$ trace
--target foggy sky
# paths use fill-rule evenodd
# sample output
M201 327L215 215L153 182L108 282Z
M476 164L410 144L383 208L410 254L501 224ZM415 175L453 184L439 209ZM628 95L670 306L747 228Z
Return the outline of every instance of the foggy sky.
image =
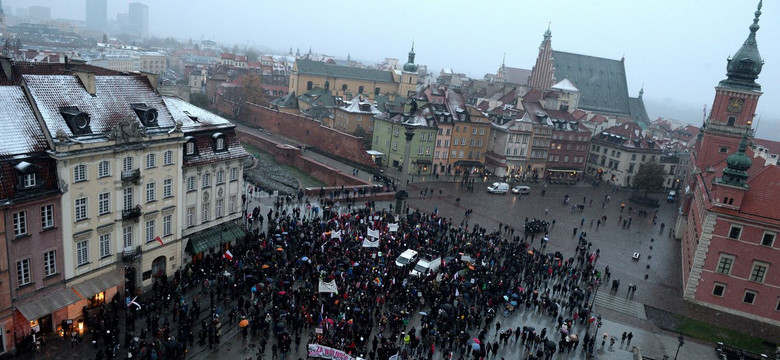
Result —
M411 43L415 43L416 61L437 74L443 68L451 68L475 78L497 71L505 53L507 66L530 69L534 64L543 34L551 21L552 49L614 59L625 58L629 94L635 97L643 86L645 102L651 119L664 116L700 125L703 105L711 108L715 85L725 77L726 57L736 52L747 37L758 0L676 0L630 1L621 0L495 1L357 1L159 0L140 0L149 6L149 33L155 36L198 40L207 39L225 43L268 48L285 53L291 48L345 58L349 53L353 59L374 64L389 56L405 62ZM758 137L780 140L780 44L780 8L777 1L765 1L757 35L759 50L766 63L758 80L764 93L758 105ZM85 0L2 0L4 7L50 6L53 18L85 19ZM109 20L119 12L127 12L128 0L108 0Z

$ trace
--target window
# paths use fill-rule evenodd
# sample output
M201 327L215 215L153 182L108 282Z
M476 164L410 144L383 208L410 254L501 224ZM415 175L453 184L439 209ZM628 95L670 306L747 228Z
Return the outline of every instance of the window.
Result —
M102 259L111 255L110 245L111 241L111 233L107 233L105 234L101 234L99 237L99 249L100 255L98 256Z
M393 151L397 151L397 142L393 141L392 145L392 149Z
M173 179L165 179L163 182L163 194L164 198L167 198L172 197L173 191L172 193Z
M444 143L444 147L449 147L450 143L450 140L445 140Z
M187 209L187 216L186 214L187 227L191 227L194 226L195 218L195 207L190 207L188 208Z
M364 86L360 85L362 86L359 86L358 92L359 94L363 94L364 90Z
M77 242L76 247L76 254L77 266L81 266L85 265L89 263L89 240L85 240Z
M100 178L107 177L111 175L110 168L110 162L108 161L101 161L98 165L98 178Z
M156 154L152 153L151 154L147 154L146 159L146 168L152 168L156 167Z
M83 165L77 165L74 169L74 182L79 182L86 181L87 179L87 169L86 165L81 164Z
M219 218L223 216L223 211L224 201L223 199L219 199L216 203L216 217Z
M235 195L231 195L229 198L229 208L228 210L231 214L235 212L236 210L236 197Z
M422 146L421 145L418 149L418 155L423 155L423 150L424 150Z
M721 153L727 153L729 149L727 146L720 146L718 151Z
M380 94L381 89L378 87L377 86L374 90L374 94L375 96Z
M194 176L191 176L187 178L187 191L191 191L195 190L196 186L196 180Z
M195 155L195 145L194 141L190 141L186 143L185 148L185 154L188 155Z
M481 139L477 141L477 147L482 147L483 145L483 139L482 141Z
M209 213L209 203L204 203L202 206L202 223L208 222L210 220Z
M729 232L728 238L733 239L739 239L739 236L740 238L742 228L741 227L732 225Z
M770 264L758 261L754 261L753 266L750 277L750 281L760 282L764 282L766 274L769 265Z
M163 156L164 165L172 165L173 163L173 151L169 150L164 152L164 158Z
M476 139L472 139L474 138L470 139L470 146L473 147L474 147L476 143Z
M715 283L713 290L713 295L720 297L722 297L725 292L726 285L721 283Z
M46 205L41 207L41 227L44 229L50 228L54 226L53 205Z
M342 92L346 92L348 88L347 84L342 84Z
M163 236L167 236L172 235L172 221L173 215L166 215L164 216L163 217Z
M206 173L202 175L202 187L205 188L210 186L210 173Z
M461 145L464 146L466 145L466 138L464 137L462 138L461 139Z
M734 116L729 116L727 120L727 126L734 126L736 119L736 117Z
M311 90L313 87L313 83L312 81L308 81L307 84L306 88L307 90Z
M23 183L23 187L26 188L35 187L37 184L36 178L36 174L34 173L27 173L29 174L24 174L22 179Z
M717 272L719 273L728 275L729 274L734 262L734 257L733 255L725 254L721 254L716 271Z
M79 199L75 199L75 220L78 221L82 220L87 219L88 215L87 200L87 198L77 198Z
M147 220L145 224L145 238L147 243L150 242L154 241L155 237L156 237L155 232L155 221L156 220L152 219L151 220Z
M462 159L464 156L464 151L459 151L458 158Z
M17 274L18 286L26 285L31 283L30 262L29 258L17 262Z
M133 158L131 157L125 157L123 160L123 165L122 170L125 171L132 171L133 169Z
M758 293L752 290L746 290L743 298L743 302L749 304L754 304L757 294Z
M452 159L453 158L456 158L457 156L457 151L455 150L453 150L451 154Z
M217 151L224 150L225 150L225 144L224 137L220 136L221 137L217 137L215 141L215 148Z
M157 183L150 183L146 184L146 202L158 201L157 200Z
M770 233L766 232L768 233L764 233L762 240L761 245L768 246L772 247L776 236L776 234L774 233Z
M324 85L324 89L327 90L329 90L330 84L330 82L329 81L325 81Z
M216 178L216 182L217 184L221 184L224 183L224 170L219 170L217 173Z
M123 245L124 249L131 249L133 246L133 231L132 226L125 226L127 227L123 227Z
M44 275L48 277L57 274L56 261L56 251L52 250L44 253Z
M485 130L484 128L480 128L479 131L479 135L483 135L485 134Z
M232 167L234 168L230 168L230 181L234 181L238 179L238 168L236 167Z

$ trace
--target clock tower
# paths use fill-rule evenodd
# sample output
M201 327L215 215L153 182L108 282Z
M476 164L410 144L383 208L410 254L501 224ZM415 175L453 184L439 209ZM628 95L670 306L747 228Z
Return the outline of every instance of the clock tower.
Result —
M749 27L750 33L738 51L727 60L727 78L719 82L709 117L705 122L702 128L702 136L698 148L698 155L696 159L696 165L699 170L703 170L720 162L730 154L735 152L743 136L753 137L752 124L759 98L762 94L761 87L756 81L764 63L757 48L756 34L759 28L758 24L761 13L762 1L759 2L753 22Z

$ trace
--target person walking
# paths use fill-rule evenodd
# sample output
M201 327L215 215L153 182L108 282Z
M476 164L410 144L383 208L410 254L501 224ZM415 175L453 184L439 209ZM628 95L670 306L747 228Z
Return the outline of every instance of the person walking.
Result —
M631 332L629 332L627 336L627 344L625 345L629 346L633 337L633 333Z

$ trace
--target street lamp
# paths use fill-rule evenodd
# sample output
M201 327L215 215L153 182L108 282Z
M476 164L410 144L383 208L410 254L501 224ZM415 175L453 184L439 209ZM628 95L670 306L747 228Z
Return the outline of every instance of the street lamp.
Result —
M594 295L589 307L588 312L588 316L591 316L593 308L599 288L600 288L600 284L596 284L596 289L594 293ZM587 322L586 329L586 334L589 329L590 325L590 321L585 321ZM598 318L600 324L601 320L600 314ZM598 334L598 328L595 333Z
M681 333L678 337L678 346L677 351L675 355L674 360L677 360L678 355L681 347L683 346L685 342L683 337Z

